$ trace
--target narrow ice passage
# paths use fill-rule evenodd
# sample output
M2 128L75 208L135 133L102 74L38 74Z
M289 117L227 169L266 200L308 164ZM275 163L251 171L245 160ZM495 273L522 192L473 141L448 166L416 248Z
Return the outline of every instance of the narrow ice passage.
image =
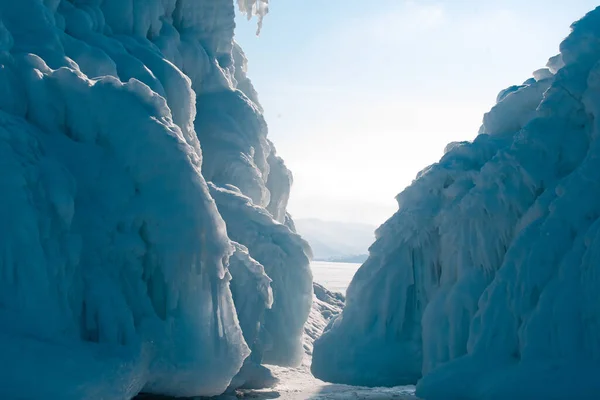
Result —
M265 0L0 0L0 359L7 363L0 374L0 399L130 399L137 395L186 397L246 394L265 398L300 399L408 399L418 395L425 400L596 399L600 393L600 309L598 305L600 236L600 8L575 23L556 56L524 82L501 91L474 141L449 144L441 161L421 171L412 185L397 196L398 212L379 228L369 256L349 286L347 302L312 281L310 246L296 231L287 207L293 178L270 138L258 95L246 73L247 57L234 39L236 10L257 21L258 32L269 9Z

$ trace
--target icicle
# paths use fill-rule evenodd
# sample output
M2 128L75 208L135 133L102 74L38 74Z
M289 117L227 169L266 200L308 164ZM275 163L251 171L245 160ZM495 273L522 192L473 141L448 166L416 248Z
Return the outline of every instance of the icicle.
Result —
M240 11L246 15L249 21L253 16L258 16L257 36L259 35L262 29L263 21L264 16L269 12L269 5L268 7L269 0L238 0L238 4Z

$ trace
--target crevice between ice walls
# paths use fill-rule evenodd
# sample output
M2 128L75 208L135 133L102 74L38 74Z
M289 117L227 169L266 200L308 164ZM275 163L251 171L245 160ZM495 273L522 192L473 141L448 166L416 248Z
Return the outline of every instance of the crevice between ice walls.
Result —
M273 218L284 220L291 175L275 155L255 93L242 70L242 53L233 42L234 6L231 0L26 0L18 1L0 0L0 86L5 94L0 101L0 182L2 194L0 248L1 353L4 359L20 360L0 378L3 397L80 399L85 398L127 398L143 391L176 396L216 395L224 391L252 348L257 364L264 360L295 365L303 321L310 307L312 289L306 243ZM240 226L223 221L205 181L213 181L212 190L223 193L222 209L243 199L235 215ZM266 12L263 1L257 5L244 2L242 8L263 16ZM293 318L286 314L289 306L299 310ZM235 300L230 290L231 273L234 281ZM234 302L245 312L237 316ZM240 242L232 244L226 234Z
M600 390L595 378L600 370L599 336L596 304L598 281L595 277L599 215L598 200L600 183L596 115L598 106L597 73L600 56L600 8L578 21L561 46L561 54L549 60L548 68L536 71L533 78L500 92L497 104L485 115L480 134L472 143L452 143L441 160L420 173L414 183L398 196L399 211L377 230L377 241L370 247L370 257L357 273L349 287L346 308L315 344L312 369L316 376L327 381L374 386L418 383L417 396L426 399L464 399L595 398Z

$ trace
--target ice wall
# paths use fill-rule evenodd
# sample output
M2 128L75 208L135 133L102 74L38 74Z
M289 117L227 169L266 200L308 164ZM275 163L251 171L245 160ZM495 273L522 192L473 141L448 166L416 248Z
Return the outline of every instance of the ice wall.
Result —
M417 394L422 399L529 399L596 398L600 392L596 377L600 371L598 290L600 191L600 158L598 115L600 108L600 8L573 25L572 32L560 46L561 55L551 58L547 68L534 72L534 78L500 93L497 104L485 115L479 136L471 143L451 143L441 161L422 171L412 185L398 195L399 211L379 228L368 258L348 288L346 308L315 345L312 369L316 376L327 381L369 385L396 385L419 382Z
M299 288L287 291L288 272L305 288L311 281L305 250L298 238L272 218L277 213L285 213L286 193L270 194L268 187L289 188L290 179L276 182L281 173L270 176L270 161L275 155L255 92L245 74L245 57L233 40L235 8L232 0L0 0L0 221L0 355L11 362L0 373L0 398L128 398L141 391L178 396L216 395L223 392L238 371L263 329L262 319L288 321L277 313L289 304L311 304ZM258 239L231 243L236 228L227 226L209 192L207 180L243 193L258 211L237 215L244 219L261 212L283 239L295 244L295 263L283 263L283 250L273 252L273 260L253 250ZM300 346L300 316L283 338L274 334L270 339L274 349ZM262 16L266 13L265 2L239 1L242 11ZM277 354L281 363L293 363L295 354ZM272 214L264 210L277 198ZM262 317L272 305L271 317ZM281 328L273 321L271 331ZM257 230L258 237L271 235Z
M211 184L210 190L220 212L227 223L228 232L233 240L246 244L250 253L254 259L263 265L266 273L272 281L271 285L274 299L272 307L265 312L265 317L259 337L262 359L265 363L287 366L295 366L300 364L303 356L302 339L303 327L310 313L313 293L312 284L312 276L309 266L309 258L310 250L307 243L298 235L290 232L288 228L274 220L267 210L253 204L251 199L232 187L226 188L219 188Z

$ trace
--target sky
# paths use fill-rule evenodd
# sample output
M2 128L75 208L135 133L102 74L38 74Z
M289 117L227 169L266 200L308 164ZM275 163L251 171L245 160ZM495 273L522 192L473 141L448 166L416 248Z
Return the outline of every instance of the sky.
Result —
M560 42L569 32L569 25L597 6L593 0L452 0L440 1L418 0L271 0L270 13L266 16L261 34L256 36L256 20L237 19L236 38L249 58L249 74L258 92L269 127L269 136L293 173L294 183L288 208L293 217L381 224L398 209L394 197L411 182L420 170L439 160L447 143L476 137L484 113L492 107L499 90L514 84L520 84L558 52Z

